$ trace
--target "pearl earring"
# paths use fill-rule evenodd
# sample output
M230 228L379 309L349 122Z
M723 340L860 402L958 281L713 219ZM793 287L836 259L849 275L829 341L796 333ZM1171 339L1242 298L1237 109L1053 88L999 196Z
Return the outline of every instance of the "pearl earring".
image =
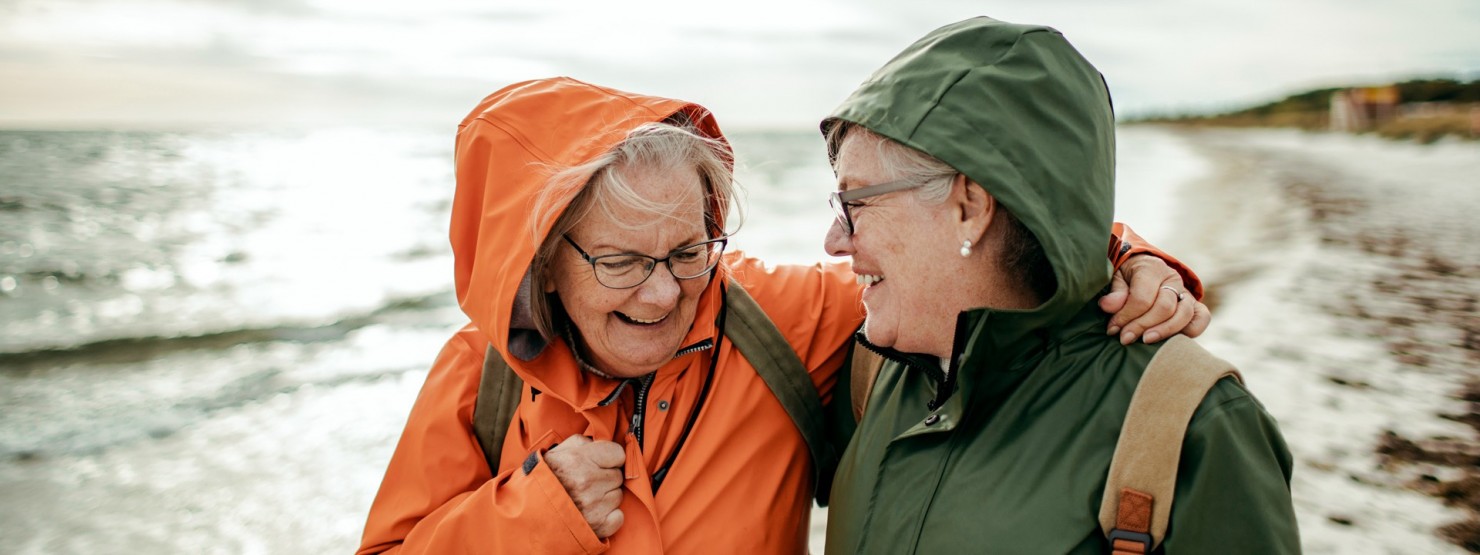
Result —
M962 245L960 249L960 254L963 258L968 257L971 253L971 248L972 244L970 240L964 240Z

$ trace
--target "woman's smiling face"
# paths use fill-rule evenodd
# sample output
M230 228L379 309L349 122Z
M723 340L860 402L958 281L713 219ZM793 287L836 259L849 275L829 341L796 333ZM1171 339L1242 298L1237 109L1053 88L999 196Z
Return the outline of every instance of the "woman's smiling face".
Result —
M862 297L867 313L864 330L869 342L907 352L935 354L943 348L948 355L957 309L951 291L958 289L959 283L944 269L956 266L950 257L959 257L959 243L955 241L948 204L920 202L912 189L883 194L857 201L850 210L855 230L850 236L840 223L835 223L828 232L825 248L833 256L851 256L853 270L867 286ZM852 190L893 181L898 177L889 173L877 156L879 138L871 133L854 132L846 136L839 150L835 168L841 190Z
M571 245L563 243L553 262L551 289L557 294L578 335L581 354L602 371L616 377L636 377L651 373L673 358L694 322L698 300L710 280L707 276L678 281L663 263L658 264L644 283L628 289L613 289L598 283L591 266ZM634 167L616 167L640 195L653 202L677 205L672 213L658 213L613 203L609 210L593 209L565 235L591 256L618 254L642 254L662 259L673 250L707 240L703 183L696 171Z

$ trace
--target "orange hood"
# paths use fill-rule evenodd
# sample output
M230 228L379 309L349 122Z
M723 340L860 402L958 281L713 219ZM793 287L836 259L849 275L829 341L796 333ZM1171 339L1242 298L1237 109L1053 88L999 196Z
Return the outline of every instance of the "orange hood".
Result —
M578 397L566 400L582 406L582 396L568 387L544 383L557 377L538 371L541 367L564 368L559 374L572 374L570 365L541 356L557 338L544 338L535 329L529 308L531 262L554 221L535 223L535 205L552 172L586 163L620 143L636 126L661 121L684 111L705 135L725 140L710 112L701 106L684 101L632 94L561 77L516 83L485 97L459 125L455 149L456 187L449 234L455 260L455 291L462 310L503 356L534 387ZM705 308L715 287L705 293L696 322L707 322ZM555 199L562 211L574 197ZM571 356L565 348L557 357Z

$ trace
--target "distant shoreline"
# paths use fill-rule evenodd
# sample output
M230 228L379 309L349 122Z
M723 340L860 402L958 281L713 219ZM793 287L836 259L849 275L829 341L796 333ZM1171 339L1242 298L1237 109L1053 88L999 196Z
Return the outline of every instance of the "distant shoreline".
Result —
M1446 137L1470 140L1480 139L1480 80L1467 82L1451 79L1418 79L1393 84L1316 89L1292 95L1283 99L1244 109L1212 114L1161 114L1126 119L1122 124L1155 123L1200 127L1256 128L1293 128L1311 131L1336 131L1354 133L1372 133L1388 139L1410 140L1426 145Z
M1139 119L1122 122L1121 125L1158 125L1196 129L1226 128L1233 129L1297 129L1305 131L1339 133L1329 129L1323 113L1298 113L1275 116L1193 116L1174 118L1157 118ZM1470 132L1463 127L1469 125L1468 116L1451 115L1399 121L1358 134L1372 134L1389 140L1412 141L1421 144L1430 144L1446 138L1470 141L1480 140L1480 134Z

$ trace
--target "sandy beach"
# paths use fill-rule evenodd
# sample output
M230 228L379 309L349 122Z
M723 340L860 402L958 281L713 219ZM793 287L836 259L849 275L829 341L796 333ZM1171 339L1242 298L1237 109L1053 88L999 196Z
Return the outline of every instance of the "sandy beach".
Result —
M1216 318L1203 343L1241 368L1249 386L1280 423L1298 463L1292 485L1307 553L1445 553L1465 551L1440 535L1478 551L1474 491L1477 452L1474 382L1480 351L1476 298L1480 296L1480 252L1471 242L1480 235L1480 144L1452 143L1424 146L1357 136L1275 131L1180 131L1190 148L1212 164L1202 177L1185 183L1175 236L1155 239L1186 258L1206 278Z

